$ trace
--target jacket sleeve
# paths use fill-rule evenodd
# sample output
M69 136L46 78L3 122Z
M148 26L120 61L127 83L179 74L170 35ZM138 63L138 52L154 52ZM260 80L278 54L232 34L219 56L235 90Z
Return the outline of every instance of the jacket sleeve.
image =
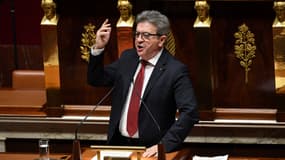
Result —
M174 96L179 114L178 118L177 119L166 133L164 137L162 139L162 143L164 144L166 152L171 152L175 150L182 144L184 140L187 136L194 125L196 123L200 120L199 119L197 108L197 104L194 92L191 81L189 78L188 68L184 65L183 65L177 69L177 73L173 82Z
M113 85L116 73L116 67L118 62L116 60L114 63L104 66L104 54L101 54L96 56L90 55L87 72L87 83L93 86L111 86Z

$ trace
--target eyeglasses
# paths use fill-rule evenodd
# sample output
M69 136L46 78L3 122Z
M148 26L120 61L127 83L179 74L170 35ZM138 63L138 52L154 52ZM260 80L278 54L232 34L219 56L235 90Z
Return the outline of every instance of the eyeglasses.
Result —
M145 40L149 40L151 36L161 36L161 34L154 34L147 32L135 32L134 34L135 38L139 38L141 34L141 38Z

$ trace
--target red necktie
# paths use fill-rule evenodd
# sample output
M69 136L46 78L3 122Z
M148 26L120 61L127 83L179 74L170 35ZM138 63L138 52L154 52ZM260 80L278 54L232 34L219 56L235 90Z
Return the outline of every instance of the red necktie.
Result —
M130 101L128 113L127 120L127 131L130 136L133 136L136 132L138 128L138 115L140 103L141 94L144 80L144 76L146 61L141 61L141 67L139 72L136 78L133 89Z

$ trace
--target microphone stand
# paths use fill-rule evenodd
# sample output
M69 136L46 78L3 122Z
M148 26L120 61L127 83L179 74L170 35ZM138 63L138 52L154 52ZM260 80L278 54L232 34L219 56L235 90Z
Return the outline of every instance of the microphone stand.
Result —
M148 113L155 124L155 125L157 128L159 132L159 136L161 133L161 129L157 121L154 117L152 113L150 111L148 107L143 100L139 95L137 91L135 91L136 95L139 97L142 104ZM161 139L157 145L158 145L158 160L166 160L165 154L165 150L163 145L161 141ZM133 80L131 78L131 82L134 86Z
M165 154L165 150L163 145L161 141L159 141L158 145L157 143L158 147L158 160L166 160ZM158 123L151 112L150 111L149 109L143 100L140 98L140 100L144 107L147 111L151 117L157 127L157 128L159 132L159 134L161 133L161 129Z
M78 140L78 132L80 128L87 119L91 114L91 113L95 111L100 104L110 95L114 88L113 86L104 97L96 104L92 110L88 112L85 116L80 122L77 126L75 130L75 138L73 142L72 156L72 160L81 160L81 153L80 140Z
M158 160L166 160L165 151L163 144L162 145L161 140L158 144Z

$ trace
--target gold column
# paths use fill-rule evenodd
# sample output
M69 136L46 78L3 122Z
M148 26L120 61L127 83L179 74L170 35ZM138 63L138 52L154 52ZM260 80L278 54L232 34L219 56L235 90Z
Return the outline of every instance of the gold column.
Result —
M195 46L194 55L197 61L197 69L198 69L196 77L196 90L197 100L199 103L199 109L201 112L201 114L206 114L202 117L207 117L207 120L213 120L212 103L212 69L211 71L212 66L211 39L211 29L210 31L211 19L209 12L210 7L207 2L208 1L203 0L195 1L194 9L197 11L197 17L193 25L194 29L194 40Z
M134 17L132 14L132 4L127 0L118 0L118 2L117 7L120 13L120 17L117 23L117 36L118 52L118 56L126 49L134 47L133 46L133 34L132 36L133 29Z
M277 94L285 94L285 44L285 2L283 1L275 1L273 9L275 10L276 16L272 26L273 34L273 45L274 51L273 49L274 57L275 77L275 89Z
M51 0L43 0L41 5L43 10L45 14L41 22L42 49L44 61L45 83L46 89L47 101L44 107L44 109L48 116L61 116L63 109L61 106L60 85L60 67L58 47L57 30L58 16L56 13L56 4Z

